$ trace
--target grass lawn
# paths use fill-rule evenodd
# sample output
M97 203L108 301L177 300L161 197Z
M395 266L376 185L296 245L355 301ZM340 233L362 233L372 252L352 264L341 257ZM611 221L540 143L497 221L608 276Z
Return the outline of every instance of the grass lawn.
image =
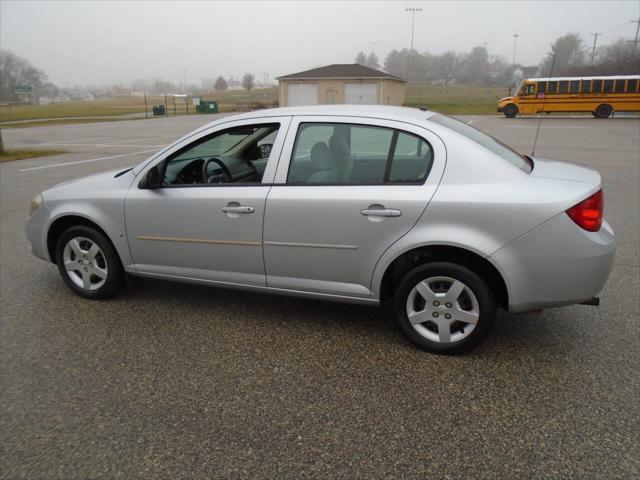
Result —
M146 104L141 96L132 98L63 102L46 105L0 105L0 122L10 122L41 119L47 119L46 123L6 124L2 126L16 128L30 126L54 124L65 123L85 123L89 121L110 121L114 119L128 119L127 114L144 113ZM407 85L405 105L428 107L433 110L451 114L491 114L496 112L497 100L507 94L507 89L503 87L468 85ZM212 91L202 96L203 100L218 101L220 112L242 111L278 105L278 88L273 88L257 88L250 91L238 90ZM189 97L188 105L184 98L175 98L167 97L167 111L170 116L196 113ZM147 97L147 107L150 118L152 106L166 103L164 96L155 95ZM74 119L69 117L89 117Z
M59 154L66 153L65 151L57 150L6 150L0 154L0 162L12 161L45 156L50 156Z

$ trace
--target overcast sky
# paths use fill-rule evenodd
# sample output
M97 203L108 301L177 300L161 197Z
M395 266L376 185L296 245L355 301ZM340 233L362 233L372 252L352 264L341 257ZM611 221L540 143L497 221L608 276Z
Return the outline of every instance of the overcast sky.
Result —
M630 22L640 16L640 1L456 1L434 2L402 1L371 2L291 1L278 2L222 1L218 2L34 1L0 0L0 46L26 58L49 75L51 81L59 85L128 83L133 79L158 78L180 83L185 69L188 83L200 83L202 79L233 75L237 78L250 71L261 81L265 71L273 77L331 63L352 63L359 50L370 51L372 41L381 63L388 51L410 46L411 22L407 7L420 7L423 11L416 15L415 46L417 50L438 53L448 50L467 51L486 42L489 53L512 57L514 32L519 35L516 60L525 64L537 64L556 37L568 32L578 32L591 46L593 32L604 33L597 39L600 46L622 37L633 39L636 25Z

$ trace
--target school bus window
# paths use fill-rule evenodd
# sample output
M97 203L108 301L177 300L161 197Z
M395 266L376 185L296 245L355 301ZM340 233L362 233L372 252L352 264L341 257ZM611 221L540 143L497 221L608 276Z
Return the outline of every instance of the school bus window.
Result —
M580 93L591 93L592 80L582 80Z
M579 92L580 82L579 80L574 80L570 82L570 93L577 93Z
M628 93L632 93L636 92L638 84L638 80L636 79L629 79L627 82L627 90L626 90Z
M609 93L613 91L614 81L615 80L605 80L604 83L604 90L602 90L606 93Z
M615 82L615 87L614 89L615 93L624 93L625 91L625 80L623 79L617 79Z
M531 84L529 84L524 86L524 95L526 96L530 96L535 94L535 85Z
M593 80L593 84L592 91L594 93L600 93L602 89L602 80Z
M537 85L538 89L538 93L546 93L547 82L538 82Z
M567 81L560 81L559 84L559 93L564 94L568 93L569 82Z
M549 94L553 94L557 93L557 82L553 81L552 83L551 80L548 84L548 92Z

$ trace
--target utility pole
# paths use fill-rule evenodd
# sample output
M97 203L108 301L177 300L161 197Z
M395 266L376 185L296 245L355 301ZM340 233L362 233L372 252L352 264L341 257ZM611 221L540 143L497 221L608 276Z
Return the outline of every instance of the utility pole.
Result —
M513 34L514 42L513 50L512 65L515 65L516 55L517 39L518 41L518 34Z
M638 45L639 41L640 23L640 18L636 20L631 20L632 23L636 23L637 25L632 55L635 55L636 49Z
M597 33L592 33L591 36L594 36L594 41L592 51L591 60L591 64L593 67L595 55L596 49L596 45L598 36L602 34L595 32Z
M269 73L265 72L263 72L263 83L265 88L269 87L268 86L269 77Z
M408 83L412 83L413 75L413 61L414 51L413 53L414 47L414 32L415 16L416 12L420 12L423 10L420 8L406 8L405 11L410 12L412 17L411 39L411 43L409 63Z
M187 70L183 69L183 94L186 94L186 71Z

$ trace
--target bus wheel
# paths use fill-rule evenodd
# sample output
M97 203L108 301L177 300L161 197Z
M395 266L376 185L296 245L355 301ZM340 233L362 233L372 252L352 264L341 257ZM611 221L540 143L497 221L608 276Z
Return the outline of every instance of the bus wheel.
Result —
M513 104L509 104L504 108L503 112L504 116L508 118L514 118L518 113L518 107Z
M596 109L594 115L597 118L607 118L612 114L613 110L611 106L607 104L600 104Z

